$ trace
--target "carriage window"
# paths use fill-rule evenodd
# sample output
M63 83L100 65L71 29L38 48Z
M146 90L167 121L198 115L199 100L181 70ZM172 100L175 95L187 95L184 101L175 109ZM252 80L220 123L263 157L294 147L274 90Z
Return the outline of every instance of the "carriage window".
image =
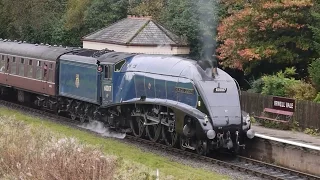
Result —
M42 74L43 70L41 66L41 61L37 61L36 74L36 79L41 80L42 80L42 76L43 72Z
M16 65L15 57L12 58L11 69L11 74L17 74L17 70Z
M4 57L5 56L1 55L0 68L0 72L4 72L5 70L5 64Z
M51 74L53 74L51 69L50 71L49 69L48 74L48 80L49 82L53 82L53 75Z
M31 78L33 78L33 65L32 67L33 63L32 65L32 60L29 60L28 73L28 75L27 76Z
M24 58L21 58L21 62L19 66L19 74L20 76L24 76Z
M5 70L7 72L9 72L10 63L10 59L7 55L6 60L7 60Z
M54 82L53 77L53 63L51 63L49 64L48 77L48 81L50 82Z

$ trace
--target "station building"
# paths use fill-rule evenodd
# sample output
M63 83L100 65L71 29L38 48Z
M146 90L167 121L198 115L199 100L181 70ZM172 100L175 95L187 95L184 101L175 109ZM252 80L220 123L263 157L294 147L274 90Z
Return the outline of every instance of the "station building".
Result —
M173 33L155 21L149 16L140 17L136 16L129 16L106 27L90 34L82 38L83 44L83 48L93 49L98 50L106 49L113 50L117 52L137 53L152 54L184 55L188 55L190 51L190 48L186 39L178 36Z

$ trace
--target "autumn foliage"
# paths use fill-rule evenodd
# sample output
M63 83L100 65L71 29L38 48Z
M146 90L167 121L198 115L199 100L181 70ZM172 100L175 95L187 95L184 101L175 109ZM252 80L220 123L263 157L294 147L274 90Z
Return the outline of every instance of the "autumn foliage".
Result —
M218 27L218 33L217 40L221 43L217 50L217 56L221 62L222 66L248 71L244 66L253 61L267 60L271 62L280 62L293 63L302 60L298 55L308 52L312 45L311 38L305 38L311 36L307 26L308 12L313 5L311 0L283 0L279 1L263 0L259 0L252 3L241 4L242 8L232 8L233 3L229 1L222 2L229 7L227 17L222 19ZM241 1L234 0L234 3L240 4Z

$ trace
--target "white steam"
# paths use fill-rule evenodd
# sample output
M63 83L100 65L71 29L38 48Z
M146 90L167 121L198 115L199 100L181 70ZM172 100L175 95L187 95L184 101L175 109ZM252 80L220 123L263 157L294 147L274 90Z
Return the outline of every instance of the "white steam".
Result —
M197 5L196 6L197 12L198 26L200 30L199 32L199 36L201 37L200 41L202 44L202 49L201 58L207 60L209 60L210 65L213 66L212 61L216 59L211 55L215 55L216 45L216 34L218 24L219 2L215 0L197 0L193 2Z
M81 125L79 125L79 127L95 132L100 134L101 136L105 137L109 137L121 139L124 139L126 135L125 133L121 133L113 131L106 127L105 127L103 123L98 121L92 121L88 123L84 123Z

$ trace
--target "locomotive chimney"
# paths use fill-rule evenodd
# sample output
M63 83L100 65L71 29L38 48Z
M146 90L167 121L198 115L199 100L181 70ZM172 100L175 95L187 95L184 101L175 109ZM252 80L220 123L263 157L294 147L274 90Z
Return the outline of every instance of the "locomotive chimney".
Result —
M213 76L217 76L218 74L217 68L218 66L217 60L215 55L212 55L213 59L212 60L212 70Z

